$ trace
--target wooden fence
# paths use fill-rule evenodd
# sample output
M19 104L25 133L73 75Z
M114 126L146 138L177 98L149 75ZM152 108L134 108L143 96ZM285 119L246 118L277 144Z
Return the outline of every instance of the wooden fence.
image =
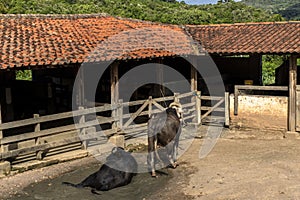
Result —
M75 111L66 112L62 113L44 116L34 115L34 118L0 124L0 160L7 160L12 161L25 155L30 155L35 159L41 160L47 153L51 149L66 147L69 145L76 144L83 149L87 148L90 142L99 139L99 132L108 137L117 134L125 134L125 137L129 137L137 132L142 132L146 133L148 116L155 113L161 112L171 101L178 101L183 105L184 113L184 120L194 123L200 124L202 119L208 116L211 112L219 107L227 99L223 97L216 98L201 96L199 92L191 92L183 94L176 94L172 96L157 98L148 97L148 99L128 102L119 101L115 106L109 104L97 107L89 108L81 108ZM205 106L201 106L201 99L213 100L216 99L221 101L209 107ZM23 129L27 131L14 134L12 130ZM201 117L201 110L207 110ZM61 121L69 121L69 124L61 123ZM97 129L96 126L101 126L101 130ZM91 120L91 115L97 116ZM109 113L109 117L102 114ZM52 126L46 125L52 122Z

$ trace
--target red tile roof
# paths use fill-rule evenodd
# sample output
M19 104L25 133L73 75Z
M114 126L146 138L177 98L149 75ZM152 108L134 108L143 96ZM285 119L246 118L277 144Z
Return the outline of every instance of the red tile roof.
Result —
M300 53L300 22L266 23L257 23L222 25L188 25L183 28L178 26L128 19L113 17L101 14L94 14L92 15L0 15L0 69L18 67L51 66L68 64L73 63L81 63L85 61L108 61L115 60L170 56L177 55L192 55L200 53L196 45L200 43L209 53L228 54L259 53Z
M193 38L201 44L209 53L226 54L260 53L265 54L300 53L300 21L295 22L272 22L252 23L234 24L212 25L187 25L186 28Z
M123 19L99 14L93 15L0 15L0 69L16 67L20 67L54 65L60 65L74 63L81 63L85 61L108 61L118 59L123 59L170 56L173 55L187 55L195 53L191 39L186 35L184 30L177 26L127 19Z

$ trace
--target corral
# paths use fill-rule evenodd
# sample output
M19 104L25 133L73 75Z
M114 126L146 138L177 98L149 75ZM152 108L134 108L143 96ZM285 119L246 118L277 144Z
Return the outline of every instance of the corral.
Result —
M242 88L241 84L250 79L256 85L262 85L261 68L261 55L266 54L288 55L289 59L288 66L289 86L272 86L272 88L247 86L246 90L283 90L288 93L286 115L279 115L287 122L282 131L298 132L299 116L297 101L297 67L296 62L300 54L298 35L300 27L300 22L266 23L257 23L209 26L195 26L189 25L182 27L100 15L1 15L3 35L1 42L2 46L0 79L1 85L1 116L0 120L1 168L3 174L9 173L12 166L21 163L40 159L38 166L49 165L42 160L48 156L86 149L90 146L107 143L107 136L116 141L119 135L127 139L144 132L148 116L164 109L171 100L180 101L184 104L186 121L195 125L205 124L212 125L216 122L229 127L243 127L238 117L229 114L230 103L229 93ZM150 63L152 67L155 83L138 85L137 78L120 84L122 78L133 70ZM32 81L16 81L16 71L26 69L32 71ZM183 79L169 77L162 65L167 65L181 74ZM183 89L177 86L182 81L187 81L188 86ZM125 84L132 90L120 91ZM216 62L218 74L212 73ZM105 139L100 141L99 133L104 134ZM271 36L281 31L278 39ZM12 168L21 171L30 168ZM198 70L206 67L212 67L205 71ZM148 77L151 73L146 72L143 77ZM125 99L121 94L130 94ZM263 107L270 104L261 103ZM125 144L121 138L121 146ZM95 85L94 79L98 80Z

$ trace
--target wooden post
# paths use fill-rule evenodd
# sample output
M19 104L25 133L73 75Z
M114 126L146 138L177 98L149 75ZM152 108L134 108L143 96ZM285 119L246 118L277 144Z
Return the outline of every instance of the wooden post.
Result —
M39 151L37 152L36 153L36 159L38 160L42 160L43 158L43 151ZM39 132L40 130L40 123L37 123L34 128L34 132ZM35 140L35 144L38 145L42 142L41 141L40 137L37 137ZM33 118L39 118L39 114L35 114L34 113Z
M191 68L191 91L197 91L197 71L192 65Z
M13 121L14 119L14 111L12 101L12 93L11 88L5 88L6 105L6 120L9 121Z
M196 120L195 122L197 125L201 125L202 121L201 123L201 91L197 91L196 94L196 102L195 106L196 116Z
M228 127L229 127L230 123L230 99L229 92L225 92L225 126Z
M118 72L118 64L119 63L115 62L111 64L111 68L110 72L111 78L111 105L113 106L117 104L118 103L119 95L119 84L118 77L119 79ZM116 117L117 115L117 110L113 109L112 112L112 117ZM112 124L112 128L116 128L118 124L114 123Z
M152 112L152 96L149 96L149 100L148 109L148 115L150 119Z
M80 67L79 70L79 78L78 93L78 107L80 106L84 106L85 101L84 86L84 78L83 67Z
M235 85L234 90L234 115L238 115L238 97L239 93L238 95L239 92L237 87Z
M292 132L295 132L296 130L296 94L297 76L297 66L296 59L297 59L296 55L291 55L289 61L289 95L288 114L288 130Z
M163 66L161 65L162 63L162 59L160 58L159 57L157 62L158 64L156 66L156 76L157 82L159 85L159 91L157 91L157 94L154 94L158 97L161 96L165 96L165 89L163 85L163 75L164 77L163 70Z
M174 93L174 102L180 103L180 101L178 97L179 95L179 93Z
M82 124L86 123L85 122L85 115L81 115L79 121L79 125ZM87 145L87 140L83 140L82 143L82 149L85 150L87 149L88 143ZM80 135L82 136L86 134L86 130L85 128L81 128L80 131ZM79 110L83 110L85 108L83 107L79 107Z
M118 113L118 117L119 119L117 123L117 127L121 129L122 131L123 125L123 99L119 99L118 104L119 104Z

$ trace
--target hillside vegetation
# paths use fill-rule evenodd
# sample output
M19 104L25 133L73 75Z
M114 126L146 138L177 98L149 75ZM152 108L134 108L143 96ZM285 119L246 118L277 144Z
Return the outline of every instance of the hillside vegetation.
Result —
M282 20L281 15L274 15L261 9L248 6L243 3L237 2L230 0L226 3L220 3L213 5L188 5L182 2L163 0L0 0L0 13L23 13L27 14L31 13L36 14L61 14L106 13L116 16L168 23L175 24L200 24L223 23L249 22L272 21L278 21Z
M288 20L300 20L300 0L243 0L241 1L247 5L252 6L266 10L270 12L282 15L282 16Z

